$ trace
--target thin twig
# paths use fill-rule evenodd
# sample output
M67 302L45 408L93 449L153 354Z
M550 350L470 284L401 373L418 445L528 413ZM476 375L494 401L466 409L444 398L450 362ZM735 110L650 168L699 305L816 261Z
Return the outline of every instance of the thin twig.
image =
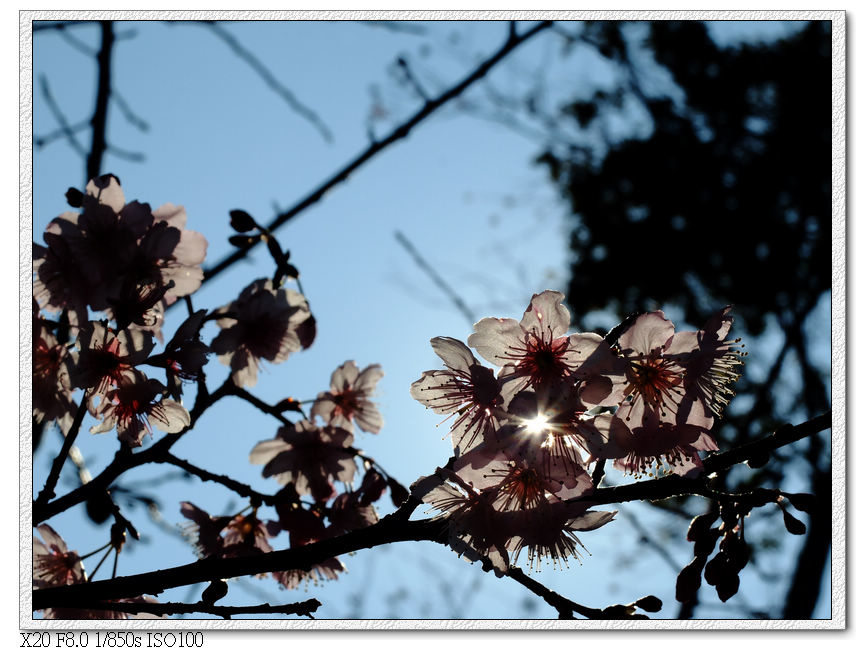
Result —
M297 113L313 125L327 142L333 142L333 136L331 132L318 115L311 109L300 102L294 94L277 79L273 74L251 51L246 48L228 31L220 23L213 21L199 21L225 42L234 53L251 67L263 80L268 87L275 92Z
M473 84L487 75L492 68L520 45L552 25L552 21L543 21L532 27L521 35L511 35L499 50L482 62L461 81L424 104L415 114L392 130L388 136L372 143L361 153L345 165L287 211L277 216L267 227L269 231L274 231L320 200L330 189L348 179L351 174L369 160L392 144L408 136L412 129L438 109L460 95ZM250 245L238 249L204 272L204 283L245 257L261 240L256 238Z
M56 129L43 136L34 136L34 145L38 148L46 146L52 142L59 139L89 128L90 124L89 120L84 120L73 125L69 125L62 127Z
M127 122L142 132L147 132L149 129L149 124L134 112L131 107L122 95L115 90L110 97L117 105Z
M40 75L40 85L46 104L59 124L59 130L75 152L85 158L86 154L83 146L76 139L74 133L75 129L69 124L65 116L55 101L47 79L44 75Z
M34 502L34 508L47 503L55 496L55 490L63 467L80 429L84 416L87 411L86 405L88 394L86 391L81 400L70 428L67 432L61 449L54 461L44 486Z
M395 237L398 242L408 252L420 269L424 271L429 276L436 286L440 288L448 297L457 309L468 321L470 326L473 326L477 321L473 313L462 299L421 255L409 240L405 236L400 230L395 231Z
M178 467L202 480L221 484L239 495L273 507L282 501L273 496L256 491L249 486L227 476L213 473L175 456L168 451L164 451L157 461Z

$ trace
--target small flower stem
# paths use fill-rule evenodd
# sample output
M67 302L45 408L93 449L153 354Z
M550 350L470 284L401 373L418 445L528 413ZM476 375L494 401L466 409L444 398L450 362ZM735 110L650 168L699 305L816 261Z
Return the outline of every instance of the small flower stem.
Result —
M87 410L86 405L89 391L85 391L77 410L76 414L68 432L67 432L61 449L53 463L48 477L44 486L34 503L34 506L40 506L49 502L55 495L55 490L63 467L80 429L85 414Z
M90 582L101 567L104 562L107 558L110 553L112 552L113 548L109 548L106 552L102 557L93 571L88 577L88 582Z
M112 543L110 540L109 542L85 555L79 557L80 560L84 560L109 547Z

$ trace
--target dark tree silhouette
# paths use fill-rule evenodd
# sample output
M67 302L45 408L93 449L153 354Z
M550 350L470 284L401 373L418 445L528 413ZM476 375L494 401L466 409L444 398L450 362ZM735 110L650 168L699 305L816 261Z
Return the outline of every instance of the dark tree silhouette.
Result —
M607 150L601 161L591 146L549 147L539 157L575 213L571 244L574 255L568 301L585 309L607 309L622 314L666 305L681 308L687 321L701 324L712 305L735 304L738 325L754 337L776 322L783 333L784 343L765 380L756 385L746 374L738 384L738 394L751 396L751 408L744 414L729 413L722 430L729 444L736 444L760 428L770 428L790 416L771 389L790 355L790 368L801 377L801 387L793 397L794 410L809 417L829 408L828 377L813 365L807 354L812 342L804 321L831 286L831 23L814 21L792 36L774 43L722 48L711 37L704 22L650 22L646 41L635 44L623 22L587 23L578 38L618 65L623 81L615 90L597 90L590 99L569 102L557 118L585 132L633 99L649 113L653 127L650 137L606 142ZM808 618L813 611L830 544L830 487L825 438L813 438L809 447L799 448L811 467L810 488L822 503L814 517L788 595L784 618ZM649 94L644 88L640 56L649 51L685 96ZM765 467L759 480L781 481L785 459L776 459Z

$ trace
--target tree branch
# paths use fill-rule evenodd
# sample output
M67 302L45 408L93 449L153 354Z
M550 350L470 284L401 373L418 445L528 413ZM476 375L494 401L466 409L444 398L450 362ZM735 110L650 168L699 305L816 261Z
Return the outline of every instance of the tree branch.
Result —
M279 82L270 70L251 52L247 49L228 31L216 21L196 21L207 27L228 45L235 55L247 63L263 80L268 87L275 92L297 113L313 125L327 142L332 142L333 138L332 134L328 128L314 111L301 103L289 89Z
M91 179L99 176L102 164L102 160L107 147L106 137L108 105L111 92L111 68L112 50L114 42L113 21L100 21L102 40L100 50L97 55L98 69L98 81L96 101L93 116L91 120L92 130L92 143L90 152L87 157L86 170L87 176L85 183Z
M173 587L240 576L296 569L307 570L327 559L366 548L404 541L431 541L441 544L448 544L447 525L441 519L408 520L417 503L416 499L410 499L394 513L386 516L371 526L304 546L252 556L224 558L211 557L187 565L109 580L36 590L33 594L33 608L62 607L149 594L155 595ZM659 499L688 494L708 495L704 478L667 477L597 490L589 496L578 500L596 504ZM828 413L793 427L783 427L777 432L745 447L758 456L828 428L831 422ZM715 471L749 459L738 450L711 456L707 461ZM618 608L607 609L604 617L622 617ZM558 600L546 594L561 606L571 602L566 599Z
M34 502L32 517L34 526L108 489L113 481L128 470L152 462L158 462L161 455L172 447L183 435L194 427L197 420L205 410L230 393L233 384L230 377L214 393L208 393L204 390L200 390L193 408L190 412L190 424L182 432L175 434L167 434L148 449L134 453L124 446L119 449L111 463L89 482L54 500L46 503Z
M153 462L166 463L180 468L204 481L214 482L222 485L235 492L240 496L248 498L270 506L275 505L280 501L273 496L258 492L249 486L224 475L215 474L177 457L166 450Z
M45 100L46 104L58 122L59 126L59 131L66 139L72 149L82 156L86 155L83 147L75 137L74 133L78 128L70 126L65 116L54 99L47 79L44 75L40 75L40 84Z
M63 444L60 451L54 460L48 477L40 493L34 503L34 509L37 505L42 506L55 496L55 489L57 484L63 467L80 429L85 414L87 410L86 403L88 395L85 391L77 410L76 414L68 432L66 433Z
M347 180L350 174L387 147L409 135L412 129L438 109L461 94L474 83L482 78L498 63L512 51L538 33L552 26L552 21L543 21L532 27L521 35L511 34L502 47L482 63L461 81L435 98L428 101L410 118L392 130L388 136L373 143L365 150L344 166L291 208L276 217L266 226L272 232L317 202L333 187ZM255 239L253 243L232 253L204 272L204 283L245 257L261 240Z
M395 233L395 238L414 260L418 267L428 275L436 286L440 288L448 297L457 309L467 320L472 327L477 321L473 313L458 294L445 281L423 257L401 231L397 230Z
M161 615L200 613L216 615L228 619L233 615L244 614L279 614L305 616L311 618L315 618L311 615L322 605L317 599L310 599L302 602L279 605L264 604L251 606L227 606L209 605L205 603L188 604L184 603L120 602L102 602L94 605L93 609L123 612L134 614L143 613Z

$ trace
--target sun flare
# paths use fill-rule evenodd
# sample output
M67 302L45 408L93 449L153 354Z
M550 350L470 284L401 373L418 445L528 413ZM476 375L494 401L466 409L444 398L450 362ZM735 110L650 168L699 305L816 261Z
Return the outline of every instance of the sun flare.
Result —
M546 430L549 418L539 413L536 417L529 419L525 421L525 428L528 433L535 434L540 434Z

